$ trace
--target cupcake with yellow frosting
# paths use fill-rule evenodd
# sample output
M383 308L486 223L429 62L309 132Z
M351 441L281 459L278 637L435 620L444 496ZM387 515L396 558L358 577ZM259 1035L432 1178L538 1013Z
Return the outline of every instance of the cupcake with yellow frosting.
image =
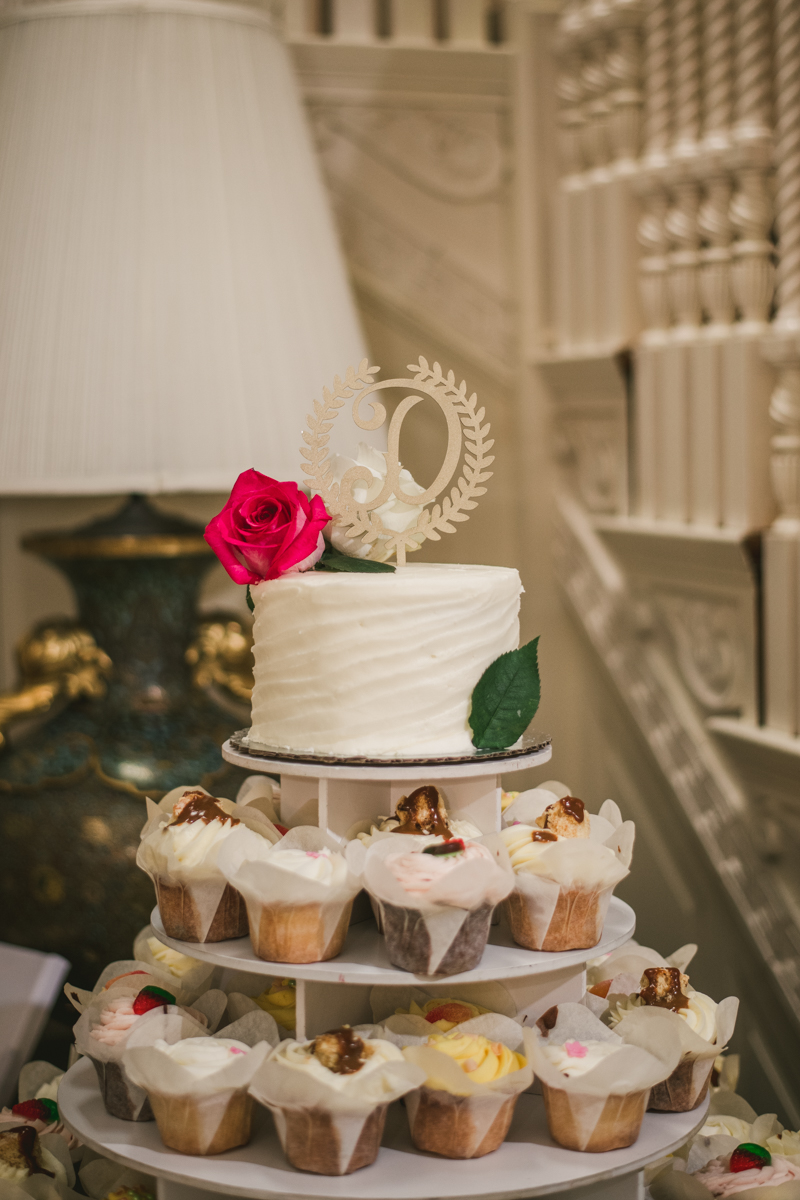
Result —
M481 1035L461 1033L455 1028L450 1033L433 1033L424 1045L406 1047L403 1051L405 1059L427 1072L424 1085L405 1099L412 1140L418 1149L451 1158L474 1158L490 1153L501 1145L509 1129L518 1095L532 1083L533 1073L524 1056L503 1043Z
M294 980L290 979L273 980L271 986L255 998L255 1003L264 1011L271 1015L282 1030L293 1033L296 1027L296 985Z

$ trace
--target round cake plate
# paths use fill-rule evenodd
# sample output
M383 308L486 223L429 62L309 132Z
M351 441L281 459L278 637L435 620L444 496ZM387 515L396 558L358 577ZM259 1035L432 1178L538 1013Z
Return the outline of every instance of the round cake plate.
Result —
M532 732L524 734L519 745L507 750L493 752L477 751L468 755L447 755L425 758L385 758L373 759L325 755L290 753L284 749L246 742L249 730L242 730L233 735L222 746L222 757L230 763L249 771L325 779L377 781L396 780L418 780L422 775L431 780L476 777L513 772L541 765L549 761L552 755L551 738Z
M105 1110L92 1064L83 1057L65 1075L59 1087L59 1110L66 1127L88 1147L121 1164L163 1179L216 1193L265 1200L280 1197L295 1200L415 1200L432 1196L445 1200L496 1200L549 1195L632 1175L656 1159L679 1147L703 1124L709 1101L688 1114L647 1113L637 1142L629 1148L596 1154L573 1152L557 1147L549 1137L541 1096L521 1095L507 1139L495 1153L473 1160L453 1160L418 1151L411 1142L404 1111L399 1104L390 1107L382 1146L375 1164L342 1178L299 1172L286 1163L268 1111L256 1104L251 1142L247 1146L211 1157L192 1157L173 1152L163 1145L155 1122L128 1122L110 1116Z
M249 937L214 943L190 943L167 937L157 906L151 914L151 922L158 938L171 948L195 958L229 969L281 977L291 972L292 977L316 982L373 985L405 985L423 978L392 966L385 951L385 940L371 919L350 925L343 952L330 961L305 964L290 964L264 961L254 954ZM612 897L600 942L590 949L550 953L525 950L514 943L504 923L493 927L479 967L461 974L431 977L437 983L468 983L481 981L510 979L555 972L570 966L581 967L588 959L604 955L628 941L635 930L635 914L632 908L616 897Z

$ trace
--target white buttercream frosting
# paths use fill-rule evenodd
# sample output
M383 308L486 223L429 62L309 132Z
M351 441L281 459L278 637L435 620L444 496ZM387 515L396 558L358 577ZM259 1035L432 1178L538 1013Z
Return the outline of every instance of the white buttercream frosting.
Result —
M344 1092L357 1092L363 1087L363 1079L390 1061L403 1061L402 1051L390 1042L380 1039L365 1039L365 1045L371 1052L357 1072L342 1074L327 1068L314 1053L314 1042L304 1043L291 1040L283 1041L270 1060L280 1063L283 1067L302 1071L329 1088Z
M518 645L521 585L517 571L509 568L413 563L390 574L308 572L261 583L250 590L255 603L254 648L255 660L251 740L296 750L381 756L468 752L472 747L468 718L472 691L489 663Z
M348 872L343 856L324 847L318 850L307 850L292 848L281 850L276 847L264 858L271 865L326 885L333 887L343 886L346 881Z
M200 965L200 961L166 946L153 936L147 939L147 946L155 961L168 970L170 974L180 979L184 977L196 967Z
M705 994L697 992L687 987L684 993L688 1001L688 1006L674 1010L698 1036L711 1043L715 1043L717 1031L716 1019L717 1003ZM616 1002L616 1006L609 1012L609 1025L613 1028L628 1011L644 1006L644 1002L638 994L633 994Z
M571 1077L585 1074L596 1066L604 1059L620 1050L624 1044L620 1041L590 1040L583 1041L569 1040L563 1044L545 1044L543 1048L544 1053L557 1069L567 1076Z
M244 1043L233 1039L206 1037L184 1039L171 1045L161 1039L154 1041L155 1048L161 1051L196 1078L204 1078L214 1074L226 1067L236 1056L249 1053L250 1047Z

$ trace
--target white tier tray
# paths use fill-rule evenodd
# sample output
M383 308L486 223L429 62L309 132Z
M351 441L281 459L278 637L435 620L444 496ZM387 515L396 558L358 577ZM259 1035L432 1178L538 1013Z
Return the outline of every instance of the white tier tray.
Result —
M350 925L343 952L331 961L306 964L291 964L263 961L254 954L249 937L214 943L191 943L169 938L164 931L157 906L151 914L151 922L160 940L178 951L225 968L273 976L284 976L288 971L295 978L320 982L374 985L402 985L420 977L392 966L386 954L384 939L370 919ZM553 972L569 966L581 967L588 959L606 954L631 938L635 928L635 913L626 903L612 896L601 941L592 949L550 953L525 950L514 943L504 923L492 927L489 942L478 967L462 974L435 977L437 982L465 983L490 980L500 980Z
M297 1171L285 1161L268 1112L257 1104L251 1142L245 1147L208 1158L185 1156L164 1148L155 1122L127 1122L108 1115L101 1098L93 1065L83 1058L68 1071L59 1087L59 1107L64 1123L85 1145L116 1162L164 1179L223 1194L270 1200L277 1196L300 1200L326 1198L357 1200L417 1200L421 1198L501 1200L552 1194L632 1173L682 1144L703 1122L709 1101L687 1114L647 1113L638 1141L629 1148L598 1154L578 1153L559 1148L549 1138L542 1099L538 1096L521 1095L507 1140L496 1152L479 1159L461 1161L442 1158L416 1150L410 1140L404 1110L397 1104L390 1108L383 1143L375 1164L344 1177L321 1176Z
M236 747L229 738L222 744L222 756L228 762L249 771L321 779L373 781L417 781L423 778L427 781L480 777L509 773L542 765L552 758L552 748L548 739L540 739L540 746L515 753L508 751L496 753L478 753L470 760L454 757L450 760L439 758L427 760L412 760L406 763L401 760L344 761L340 763L321 757L288 756L283 759L277 751L266 758Z

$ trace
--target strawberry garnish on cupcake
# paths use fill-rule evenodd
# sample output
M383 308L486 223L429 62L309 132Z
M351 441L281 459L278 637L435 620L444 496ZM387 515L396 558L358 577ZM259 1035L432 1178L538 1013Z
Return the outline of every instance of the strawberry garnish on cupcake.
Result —
M152 985L148 985L141 990L134 999L132 1005L134 1014L140 1016L155 1008L176 1004L176 997L165 989Z
M59 1122L58 1108L55 1101L48 1099L29 1099L12 1106L11 1112L13 1116L26 1121L42 1123L48 1125Z

